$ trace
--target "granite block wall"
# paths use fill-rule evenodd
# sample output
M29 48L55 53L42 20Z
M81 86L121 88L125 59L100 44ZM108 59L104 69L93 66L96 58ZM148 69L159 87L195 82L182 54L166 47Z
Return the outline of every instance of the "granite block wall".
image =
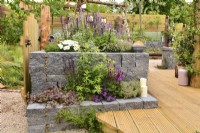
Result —
M157 48L162 49L163 45L164 47L164 42L146 42L145 44L146 48Z
M72 60L73 60L76 65L77 61L81 55L81 53L77 52L48 52L48 53L41 51L36 51L38 52L34 52L30 53L29 60L29 65L31 81L31 94L37 94L41 92L45 89L49 87L57 86L62 87L66 84L66 78L65 74L66 66L65 64ZM99 53L102 55L107 54L109 58L113 59L115 62L116 67L120 68L123 72L124 73L123 78L125 81L129 81L133 79L139 79L142 77L147 78L148 71L149 65L149 54L145 53ZM90 54L95 54L93 53L87 53Z
M168 69L175 69L175 68L177 62L175 58L174 59L174 55L173 48L169 47L163 47L162 50L163 51L162 54L162 65L166 65Z
M44 104L33 103L28 105L26 114L28 123L28 133L46 133L47 129L50 132L63 131L69 129L74 129L78 127L71 126L69 123L65 122L57 123L55 117L58 112L60 109L71 110L77 113L79 109L79 111L86 111L92 107L97 111L95 112L102 111L114 111L118 110L139 109L156 108L158 107L158 103L157 99L156 99L150 95L146 96L148 97L141 97L126 99L117 99L116 101L110 102L103 101L99 103L97 103L90 101L84 101L79 105L72 105L65 107L61 105L57 105L56 107L47 106Z

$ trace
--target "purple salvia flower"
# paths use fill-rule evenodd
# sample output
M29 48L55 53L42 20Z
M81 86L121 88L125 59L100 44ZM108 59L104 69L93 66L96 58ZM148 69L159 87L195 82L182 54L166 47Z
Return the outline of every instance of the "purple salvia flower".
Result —
M102 27L100 30L100 34L103 35L104 31Z
M78 24L79 26L78 22L78 18L76 18L76 27L78 32Z
M118 67L117 72L117 74L115 78L116 81L119 82L122 80L123 73Z

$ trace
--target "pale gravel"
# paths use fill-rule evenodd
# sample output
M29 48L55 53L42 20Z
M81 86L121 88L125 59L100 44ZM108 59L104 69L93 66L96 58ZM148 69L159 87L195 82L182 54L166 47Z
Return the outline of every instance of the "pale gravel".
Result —
M14 91L4 90L0 90L0 133L26 133L27 131L27 119L25 114L26 108L25 104L21 96L21 95L20 91ZM157 65L161 65L161 61L160 59L154 60L150 59L149 66L149 70L151 71L155 70ZM59 132L53 132L56 133L86 133L86 131L81 129L79 130L70 130Z

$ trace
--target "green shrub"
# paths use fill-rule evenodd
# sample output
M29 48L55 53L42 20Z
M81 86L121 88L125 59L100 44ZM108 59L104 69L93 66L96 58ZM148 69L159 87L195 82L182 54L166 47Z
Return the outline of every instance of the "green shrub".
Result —
M175 57L180 65L185 66L189 65L193 63L194 63L194 59L193 55L194 49L194 41L193 34L194 36L194 31L192 31L192 30L188 28L189 29L187 29L183 32L179 32L175 34L175 41L173 43L173 48L175 55Z
M62 121L70 123L73 126L77 126L75 127L83 128L87 129L89 133L102 133L101 128L102 130L102 125L97 121L96 116L96 112L94 108L91 108L88 110L89 109L85 110L78 110L78 111L77 115L74 111L70 110L63 109L58 112L56 116L56 119L58 123Z
M103 35L98 35L94 37L95 45L99 48L101 52L119 52L119 50L116 45L115 42L116 44L116 38L117 40L115 33L105 32L104 31Z
M57 52L61 51L58 46L57 44L51 44L51 43L47 45L45 49L46 52Z
M67 79L68 81L66 87L67 89L71 89L76 91L78 96L80 100L85 100L86 98L90 98L93 94L100 93L101 91L102 84L103 80L106 76L108 72L107 64L106 63L106 59L104 56L96 54L82 54L80 58L77 63L77 71L75 71L75 67L74 63L72 66L72 62L74 61L68 61L67 73L66 74L68 78Z
M23 20L25 19L25 15L22 13L20 14L13 11L12 11L4 17L0 19L1 30L0 31L0 38L6 42L8 44L12 45L16 45L20 40L20 36L22 35L23 31Z
M0 83L4 84L7 87L11 88L15 88L19 89L23 84L23 69L22 64L23 66L22 48L19 46L8 45L4 42L0 41Z
M132 45L134 45L130 42L123 40L117 40L116 43L116 45L120 52L131 52L132 50Z
M133 80L129 82L126 82L122 81L121 84L121 96L125 98L133 98L141 95L141 91L140 82L138 81Z

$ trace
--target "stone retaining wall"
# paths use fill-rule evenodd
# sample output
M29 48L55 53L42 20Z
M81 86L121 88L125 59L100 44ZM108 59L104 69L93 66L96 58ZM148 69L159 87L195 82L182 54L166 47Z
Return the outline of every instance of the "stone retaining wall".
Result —
M174 55L173 48L169 47L163 47L162 50L163 51L162 54L162 63L163 67L165 64L167 68L170 69L175 69L176 62L176 58L175 60Z
M65 107L60 106L54 107L56 108L48 107L50 106L45 107L45 104L36 104L38 103L29 104L27 108L28 131L28 133L45 133L45 129L49 129L49 132L62 131L69 129L73 129L77 127L73 127L66 122L64 123L57 124L55 121L55 116L60 109L64 109L68 110L70 109L76 112L79 110L84 109L88 110L91 106L96 109L97 113L99 110L110 111L120 110L135 109L140 109L155 108L158 106L158 102L155 98L150 95L148 95L148 97L143 98L141 97L129 99L117 99L116 101L110 102L106 102L104 101L99 103L95 103L91 101L85 101L83 102L79 105L73 105Z
M48 53L40 51L36 51L38 52L34 52L30 53L29 64L30 73L31 81L31 94L37 94L41 92L45 89L50 87L57 86L61 87L65 86L66 82L65 71L64 72L65 66L65 65L68 61L69 58L71 58L76 62L80 56L81 54L82 53L74 52L48 52ZM126 81L129 81L133 79L139 79L142 77L147 78L148 71L149 65L149 54L145 53L100 53L101 55L106 54L107 54L109 58L113 59L115 62L116 67L120 68L123 72L124 74L124 78L122 78ZM95 54L93 53L87 53L90 54Z

